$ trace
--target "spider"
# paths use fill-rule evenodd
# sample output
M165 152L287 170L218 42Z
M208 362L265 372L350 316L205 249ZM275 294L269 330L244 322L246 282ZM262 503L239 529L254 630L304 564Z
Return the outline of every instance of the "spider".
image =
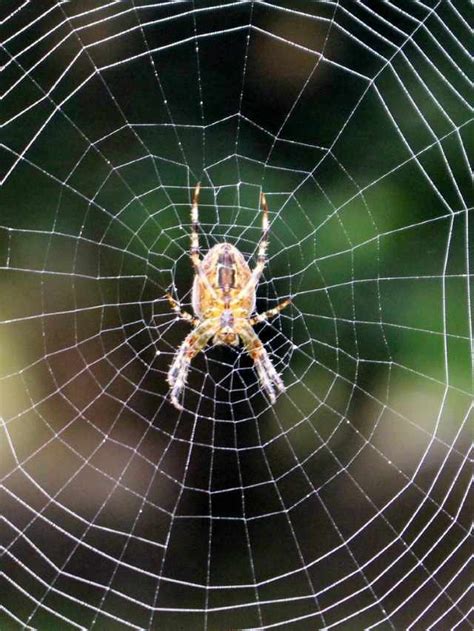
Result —
M171 390L170 395L171 401L176 408L183 409L178 399L184 389L191 360L205 347L211 338L214 344L237 346L241 341L253 360L261 384L272 404L276 401L275 388L282 393L285 389L282 379L276 371L262 343L252 328L255 324L263 322L276 315L291 302L288 298L269 311L251 316L255 309L257 285L265 265L269 231L268 208L264 193L260 197L260 205L263 211L262 222L262 235L255 267L252 271L242 253L233 245L225 242L213 246L201 261L199 243L198 201L201 183L197 183L192 200L191 217L192 223L190 255L195 273L192 290L192 304L194 315L182 310L180 304L169 293L165 294L174 312L193 326L193 330L188 334L177 351L169 369L167 379Z

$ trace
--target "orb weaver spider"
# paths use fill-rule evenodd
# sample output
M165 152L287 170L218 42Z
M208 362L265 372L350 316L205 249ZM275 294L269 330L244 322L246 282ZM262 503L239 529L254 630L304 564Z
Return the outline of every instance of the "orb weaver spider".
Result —
M256 301L256 288L265 265L269 231L268 208L265 195L261 192L260 205L263 211L262 220L262 233L255 267L252 271L242 253L233 245L225 242L213 246L201 260L200 256L198 206L200 183L196 184L194 192L191 211L192 230L190 255L195 273L192 290L192 304L194 315L182 310L180 304L168 292L166 295L173 311L193 326L193 330L188 334L177 351L168 371L167 380L171 388L170 399L176 408L183 409L178 399L185 386L191 361L206 345L212 336L214 344L237 346L241 340L253 360L261 384L272 404L276 401L275 388L282 393L285 389L282 379L275 369L262 343L252 328L255 324L263 322L276 315L291 302L288 298L269 311L251 316L255 309Z

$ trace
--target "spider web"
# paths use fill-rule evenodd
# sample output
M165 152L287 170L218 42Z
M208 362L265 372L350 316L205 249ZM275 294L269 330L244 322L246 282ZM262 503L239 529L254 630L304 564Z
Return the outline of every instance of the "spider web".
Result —
M297 2L12 2L2 5L2 183L0 207L0 383L3 602L1 629L243 629L469 629L469 420L472 392L472 324L469 246L470 172L468 153L467 5L454 2ZM164 293L169 290L190 310L190 201L196 181L201 181L200 236L202 252L226 239L254 263L261 233L260 192L267 194L271 222L269 259L257 292L257 311L265 311L290 295L293 303L277 317L254 327L287 387L272 407L262 391L250 358L242 349L210 346L193 361L180 412L170 404L165 374L190 326L172 314Z

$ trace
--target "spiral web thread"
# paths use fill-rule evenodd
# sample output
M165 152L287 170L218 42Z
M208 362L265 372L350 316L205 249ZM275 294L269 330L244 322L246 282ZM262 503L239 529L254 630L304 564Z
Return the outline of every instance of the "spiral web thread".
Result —
M471 629L468 566L472 328L469 244L470 199L467 7L455 2L187 2L33 3L25 1L2 7L2 189L0 193L0 384L3 601L1 628L220 629L238 628L339 629ZM257 309L264 312L289 295L293 302L278 317L254 327L287 388L272 407L244 350L209 346L192 363L180 411L171 406L165 374L189 327L171 311L164 292L171 291L185 309L191 311L190 204L195 182L201 180L200 243L203 254L217 242L231 241L254 265L261 233L260 192L267 193L271 224L268 263L257 291Z

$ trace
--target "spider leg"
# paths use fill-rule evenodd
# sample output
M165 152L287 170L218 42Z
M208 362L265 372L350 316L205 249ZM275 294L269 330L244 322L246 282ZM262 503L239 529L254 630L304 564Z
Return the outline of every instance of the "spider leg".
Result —
M171 401L176 408L181 410L183 408L178 399L186 384L187 376L190 364L193 357L197 354L205 347L211 336L213 336L219 327L219 320L213 319L201 323L192 331L187 335L176 353L168 371L167 380L171 388L170 397Z
M199 266L200 260L199 235L199 225L198 208L198 204L200 189L200 182L198 182L195 187L193 197L191 211L192 230L191 233L191 248L190 255L192 260L195 267Z
M262 218L262 235L260 241L257 257L257 262L253 270L250 278L244 287L240 292L237 298L240 299L245 295L253 288L257 286L260 277L266 264L267 258L267 252L269 240L269 217L268 219L269 210L265 195L262 191L260 198L260 205L263 211Z
M249 323L253 326L257 323L265 321L272 317L276 315L287 306L291 303L291 299L286 299L275 307L260 314L258 314L253 317L249 319Z
M172 310L181 318L189 322L194 326L196 326L199 324L200 320L189 313L185 311L181 310L179 302L174 299L170 293L166 293L166 296L170 304Z
M206 275L203 271L201 267L199 240L199 220L198 205L200 189L200 182L198 182L194 190L191 211L191 220L192 224L191 235L191 241L190 256L196 273L201 281L214 298L217 298L215 291Z
M254 273L258 270L258 277L263 270L266 263L266 259L269 240L269 221L268 216L269 212L268 207L265 195L262 191L261 195L260 200L261 207L263 211L262 220L262 236L260 241L257 259L257 264Z
M239 328L239 334L246 349L252 358L261 384L273 405L276 401L276 390L283 392L285 391L284 383L274 367L263 344L247 321Z

